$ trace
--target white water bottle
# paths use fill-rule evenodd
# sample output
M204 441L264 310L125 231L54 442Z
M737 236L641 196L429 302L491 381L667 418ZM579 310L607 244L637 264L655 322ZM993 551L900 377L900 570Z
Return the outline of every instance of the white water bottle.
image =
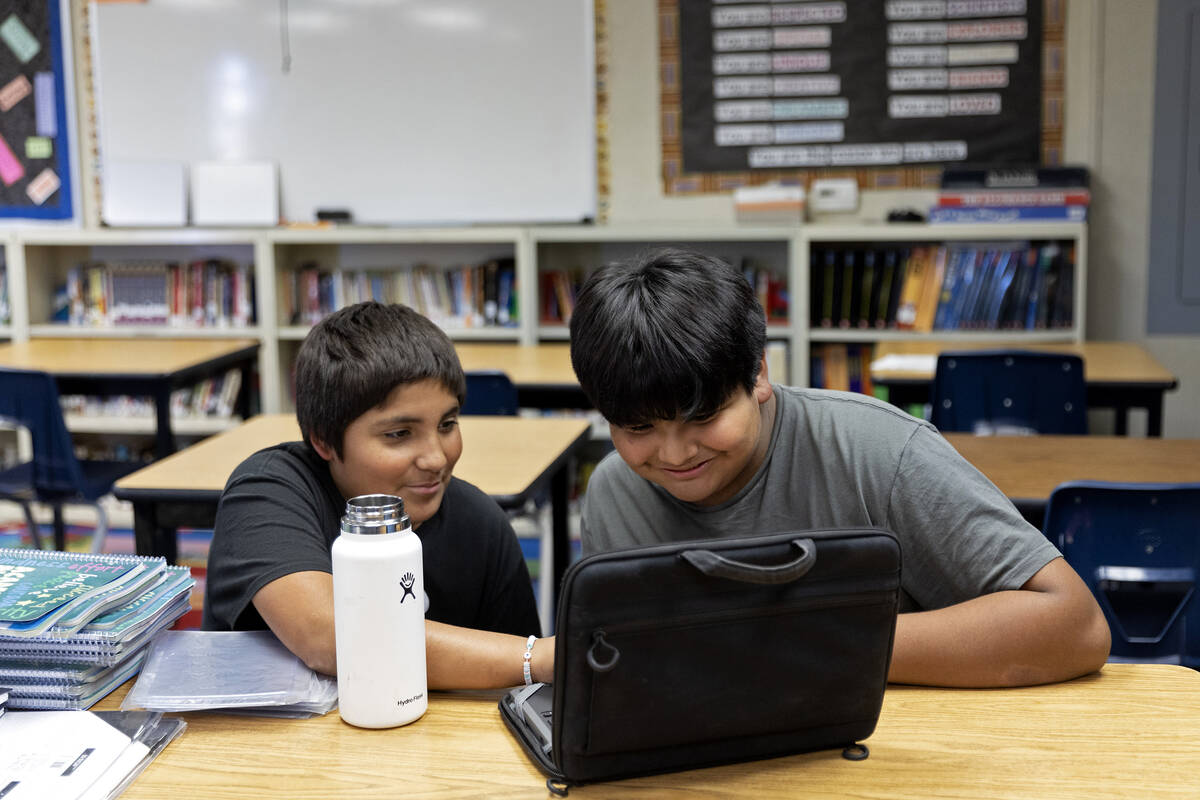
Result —
M339 534L332 547L332 563L339 714L345 722L364 728L386 728L406 724L419 718L427 709L427 694L422 546L411 526L401 497L376 493L348 499Z

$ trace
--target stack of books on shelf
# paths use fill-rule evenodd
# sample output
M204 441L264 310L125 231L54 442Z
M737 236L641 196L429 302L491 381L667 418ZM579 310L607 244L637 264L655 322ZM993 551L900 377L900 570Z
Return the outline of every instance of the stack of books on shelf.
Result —
M1074 249L1070 243L989 242L858 249L844 246L813 249L811 319L818 328L911 330L921 332L937 330L1026 330L1070 328L1074 320Z
M151 325L185 328L245 328L254 324L255 317L252 267L219 259L209 259L182 264L170 262L90 262L69 269L65 284L56 291L53 320L77 326L104 327Z
M1089 173L1086 167L1061 167L995 168L966 169L950 168L943 172L937 203L929 215L929 223L1012 223L1038 221L1086 222L1090 202Z
M583 268L577 267L570 269L550 269L541 271L539 276L541 305L539 317L542 324L569 324L576 296L587 275ZM786 325L789 313L789 297L785 280L780 272L775 271L751 258L742 258L740 266L744 276L753 288L766 316L768 324Z
M152 639L190 609L190 593L194 582L187 568L168 566L163 559L117 554L89 554L17 549L0 549L0 684L10 687L9 709L87 709L138 671Z
M586 276L583 268L542 270L539 274L539 295L541 302L539 318L542 324L569 324L575 304L576 295Z
M443 268L426 265L373 269L326 269L313 262L291 271L289 279L284 282L283 312L290 325L312 325L334 310L368 300L408 305L445 328L465 328L487 326L514 326L518 321L515 263L512 258L497 258L478 265Z
M750 259L743 258L742 269L746 279L754 289L759 302L764 311L768 324L787 324L789 309L789 299L785 280L781 275Z
M822 343L812 346L810 361L810 387L855 392L874 395L874 386L871 380L869 365L873 358L873 345L867 344Z
M170 397L170 411L173 419L231 419L236 401L241 388L242 376L240 369L231 369L222 374L208 378L192 386L173 390ZM126 395L105 396L70 394L60 396L60 404L64 413L70 417L99 418L127 418L154 419L156 414L153 399L149 397Z

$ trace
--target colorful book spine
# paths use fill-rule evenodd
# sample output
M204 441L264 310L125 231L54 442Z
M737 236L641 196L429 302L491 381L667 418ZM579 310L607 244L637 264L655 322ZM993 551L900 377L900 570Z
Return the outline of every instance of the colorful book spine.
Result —
M1090 204L1090 192L1086 189L1037 189L1015 190L943 190L938 195L938 207L1032 207L1055 206L1086 206Z
M931 209L928 221L932 224L948 224L1010 223L1032 221L1042 221L1049 222L1058 221L1081 222L1087 220L1087 207L1079 205L1064 206L971 207L938 207Z

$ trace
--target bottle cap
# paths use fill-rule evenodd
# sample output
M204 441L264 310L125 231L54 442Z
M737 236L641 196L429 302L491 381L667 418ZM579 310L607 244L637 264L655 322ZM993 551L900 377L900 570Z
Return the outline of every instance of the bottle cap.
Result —
M341 522L341 532L356 534L382 534L398 532L410 528L410 520L404 509L404 500L398 496L383 494L371 494L358 496L347 500L345 513Z

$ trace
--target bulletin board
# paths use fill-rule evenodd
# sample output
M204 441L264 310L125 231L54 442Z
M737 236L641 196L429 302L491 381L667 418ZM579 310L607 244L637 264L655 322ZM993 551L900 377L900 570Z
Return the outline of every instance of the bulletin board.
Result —
M840 0L832 2L749 2L734 0L659 0L660 54L664 186L667 193L713 192L772 181L803 184L817 177L855 177L863 188L937 187L944 164L1061 164L1064 0Z
M60 0L7 0L0 8L0 217L53 220L70 219L73 215L71 184L71 131L68 112L68 75L63 66L70 61L63 56L67 43L64 10Z

